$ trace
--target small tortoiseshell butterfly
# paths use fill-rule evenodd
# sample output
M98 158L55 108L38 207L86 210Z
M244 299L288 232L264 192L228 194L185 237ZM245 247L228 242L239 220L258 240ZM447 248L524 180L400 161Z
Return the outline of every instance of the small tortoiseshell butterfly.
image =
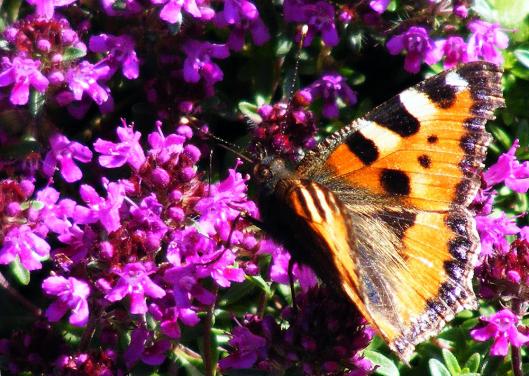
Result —
M477 308L471 280L480 245L472 214L467 209L480 185L480 173L490 137L485 128L486 121L494 118L493 111L503 105L500 68L487 62L472 62L436 75L399 94L324 140L293 169L289 168L285 160L275 157L265 158L254 167L254 175L260 187L259 206L266 229L290 250L295 261L311 266L323 281L337 288L353 303L401 359L408 360L416 344L436 334L460 310Z

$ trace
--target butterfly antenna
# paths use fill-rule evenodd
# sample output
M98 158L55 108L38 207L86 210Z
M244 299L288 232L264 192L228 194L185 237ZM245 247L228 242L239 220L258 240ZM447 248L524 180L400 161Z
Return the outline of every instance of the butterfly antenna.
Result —
M244 153L239 146L229 142L209 132L210 131L206 132L190 122L188 118L185 118L180 120L181 123L189 126L196 130L200 134L205 136L209 139L216 141L218 146L222 147L226 150L231 152L243 160L247 162L253 164L257 162L254 159Z
M300 57L302 49L304 44L305 38L308 32L308 25L304 24L301 30L301 36L296 54L294 69L292 81L289 90L288 97L288 101L287 114L290 109L295 89L300 63Z

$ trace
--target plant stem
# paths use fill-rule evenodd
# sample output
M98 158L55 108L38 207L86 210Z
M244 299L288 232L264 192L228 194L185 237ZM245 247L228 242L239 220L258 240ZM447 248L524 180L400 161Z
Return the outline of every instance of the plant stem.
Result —
M514 376L523 376L521 356L521 351L520 347L516 347L511 345L511 358L512 368ZM521 301L518 299L513 299L512 304L512 309L515 315L520 316L521 310Z
M214 376L216 372L216 367L213 363L212 358L211 346L212 346L211 340L212 332L213 319L216 299L215 300L208 309L206 319L204 325L205 325L204 329L203 352L203 357L205 373L205 376ZM214 293L216 298L218 289L216 286Z
M0 273L0 285L12 298L18 302L25 308L33 315L37 317L40 317L42 313L40 309L28 300L9 284L9 283L2 273Z

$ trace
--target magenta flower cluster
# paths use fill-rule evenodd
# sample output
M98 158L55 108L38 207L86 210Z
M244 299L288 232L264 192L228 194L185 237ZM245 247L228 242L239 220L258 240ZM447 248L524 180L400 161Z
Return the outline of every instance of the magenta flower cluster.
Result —
M95 102L104 111L112 110L112 102L109 88L106 84L120 67L124 76L129 79L137 79L139 72L139 61L134 50L134 41L126 35L118 36L103 34L89 38L88 49L78 32L72 29L67 19L53 15L54 6L66 5L72 2L61 2L43 1L37 3L36 15L31 15L9 26L3 34L11 46L11 53L1 59L0 86L10 88L9 102L15 105L27 105L32 90L38 93L53 92L53 98L58 105L67 106L71 114L80 118L85 114L91 101ZM85 58L90 50L100 55L94 55L95 64Z
M254 367L272 374L281 374L295 366L307 375L340 375L361 376L371 374L374 365L368 360L359 355L359 351L366 347L372 339L374 332L365 323L353 306L341 304L340 299L332 290L320 287L312 287L297 296L300 306L296 309L287 306L281 313L282 322L278 324L271 315L260 318L254 315L247 315L242 324L234 329L229 343L233 350L229 356L221 360L219 364L222 370L246 368Z
M483 185L475 199L473 205L476 212L477 229L481 240L481 252L478 264L476 268L476 277L479 282L479 295L483 298L492 301L510 302L511 306L486 317L481 317L482 325L470 332L471 337L477 341L485 341L492 340L490 354L494 356L507 356L510 346L519 347L529 342L528 330L518 322L525 312L521 306L528 297L523 292L529 284L529 226L518 227L516 218L508 215L502 211L493 211L493 202L498 193L493 189L498 185L503 184L514 192L525 193L529 190L529 166L526 162L520 163L516 156L516 151L520 146L519 141L515 140L509 150L499 156L498 160L483 173Z
M466 24L471 33L466 43L460 36L451 36L445 39L432 40L427 29L421 26L412 26L404 32L390 38L387 42L386 46L391 55L398 55L402 50L406 52L404 64L404 69L411 73L418 73L422 62L432 65L444 58L444 69L451 68L460 63L479 60L485 60L500 65L504 62L500 51L508 47L508 37L498 24L493 24L480 20L474 20Z
M2 181L3 195L9 202L2 215L7 223L0 253L0 263L5 264L16 262L29 271L41 269L44 259L52 258L58 266L54 274L42 281L42 289L55 300L46 311L47 318L53 323L69 313L69 322L76 326L86 326L90 320L100 327L112 317L101 317L96 313L115 303L114 315L130 315L128 319L136 328L125 356L129 367L140 359L149 364L164 362L169 340L180 338L180 324L193 326L199 322L198 311L216 301L215 291L202 283L210 279L219 287L228 287L234 282L242 282L247 272L255 274L256 266L251 259L245 263L236 263L236 251L243 248L256 254L258 242L242 220L235 221L241 211L257 216L256 206L246 198L246 178L232 168L227 178L210 186L198 177L196 164L202 153L189 140L193 132L188 126L181 126L176 132L165 136L160 127L147 136L149 149L143 149L140 133L124 122L117 130L117 142L99 139L94 144L98 165L106 169L125 168L131 172L130 178L114 180L103 179L100 185L82 184L78 187L80 200L65 197L51 186L36 190L30 181ZM41 170L53 180L61 176L68 182L79 180L83 175L77 164L94 162L90 149L58 133L50 138L50 148ZM148 313L161 323L158 332L150 331L136 318ZM147 339L157 350L147 359L138 352L144 352ZM97 262L99 266L88 274L89 264ZM52 247L51 234L60 242Z

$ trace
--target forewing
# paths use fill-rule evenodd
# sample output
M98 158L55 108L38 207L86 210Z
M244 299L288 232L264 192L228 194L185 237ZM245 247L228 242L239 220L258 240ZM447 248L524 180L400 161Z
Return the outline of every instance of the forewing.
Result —
M310 177L324 166L330 180L340 179L358 187L363 187L375 194L397 197L405 204L425 210L448 210L455 205L468 206L479 186L479 171L485 156L490 137L485 128L486 121L493 118L493 111L504 103L501 91L501 69L494 64L483 62L473 62L435 76L405 91L376 108L365 116L332 135L319 145L317 149L303 160L298 168L301 175Z
M485 128L486 121L493 118L493 111L504 103L501 91L501 69L492 64L484 62L473 62L435 76L405 91L327 139L303 160L297 170L298 176L314 181L329 190L347 208L352 239L349 245L356 278L342 286L345 292L393 349L405 360L409 357L416 344L435 334L461 309L475 307L475 297L471 286L472 270L480 247L473 217L466 209L480 186L480 173L490 137ZM329 246L329 250L337 259L343 255Z

